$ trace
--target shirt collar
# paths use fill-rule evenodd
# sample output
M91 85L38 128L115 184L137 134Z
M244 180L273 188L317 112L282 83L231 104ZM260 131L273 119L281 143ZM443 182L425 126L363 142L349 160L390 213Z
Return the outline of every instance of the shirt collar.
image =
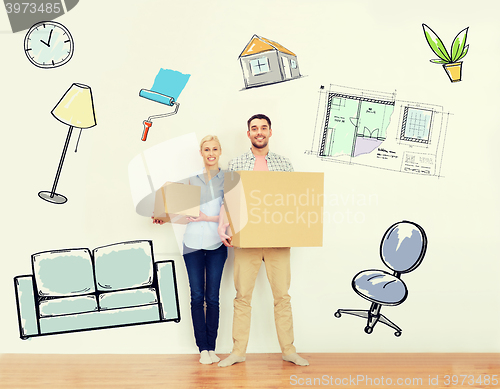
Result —
M196 174L199 178L204 180L204 178L205 168L203 168L196 173ZM219 167L219 172L213 177L217 177L221 178L222 177L224 173L222 169L220 168Z
M215 176L221 178L222 178L224 174L224 172L220 167L219 169L219 173Z
M253 153L251 147L247 153L247 154L250 159L255 159L255 155ZM268 160L271 156L272 158L273 153L269 150L267 154L265 155L265 159Z

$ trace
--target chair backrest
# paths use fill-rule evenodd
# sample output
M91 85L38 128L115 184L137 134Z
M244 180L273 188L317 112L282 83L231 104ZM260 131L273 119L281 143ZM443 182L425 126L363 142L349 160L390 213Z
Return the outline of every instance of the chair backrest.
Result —
M402 221L392 225L385 233L382 239L380 247L380 255L382 260L387 267L399 273L407 273L412 271L418 267L422 261L426 251L427 245L427 238L425 232L422 227L415 223L408 221Z

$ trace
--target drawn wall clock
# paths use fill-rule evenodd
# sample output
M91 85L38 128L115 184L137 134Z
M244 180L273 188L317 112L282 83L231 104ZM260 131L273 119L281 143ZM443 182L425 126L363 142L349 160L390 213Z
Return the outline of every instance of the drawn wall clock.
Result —
M74 44L73 39L68 29L60 23L52 21L43 21L35 24L30 28L25 37L24 46L25 53L31 63L38 67L47 69L61 66L65 64L72 58L74 50Z

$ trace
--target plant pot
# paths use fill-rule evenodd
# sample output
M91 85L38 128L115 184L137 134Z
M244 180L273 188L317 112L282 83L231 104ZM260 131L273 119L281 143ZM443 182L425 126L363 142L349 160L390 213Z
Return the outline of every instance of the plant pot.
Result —
M457 62L445 64L443 66L451 82L456 82L461 81L461 74L462 62L460 61L461 62Z

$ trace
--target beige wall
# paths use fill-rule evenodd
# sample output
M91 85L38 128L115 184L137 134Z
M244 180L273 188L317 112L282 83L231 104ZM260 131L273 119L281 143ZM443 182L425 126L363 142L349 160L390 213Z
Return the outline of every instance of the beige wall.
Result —
M495 73L499 58L498 2L481 0L457 7L457 2L427 0L404 5L399 1L253 1L247 12L234 1L109 1L85 0L58 20L72 31L76 50L69 64L49 71L36 68L28 62L22 51L25 32L1 34L1 154L2 178L1 205L3 245L0 278L0 341L2 353L196 353L190 320L188 283L184 266L170 227L159 227L134 212L126 169L131 159L148 147L193 131L199 139L210 132L218 135L223 145L222 165L247 150L246 119L259 111L273 118L272 150L290 157L296 171L325 171L325 193L338 198L324 210L338 216L324 226L324 247L292 249L292 298L296 344L299 352L500 352L497 239L499 235L498 132L499 79ZM51 336L21 342L18 333L13 276L30 273L30 254L45 250L97 246L133 239L153 239L157 259L176 259L182 318L180 324L170 323ZM442 172L445 177L440 179L326 162L303 153L310 148L316 119L319 87L330 83L371 90L397 93L397 99L440 105L452 113L448 127ZM365 335L361 318L333 318L336 308L364 308L370 305L351 290L350 281L359 270L384 267L378 256L379 242L387 226L404 218L422 224L429 238L428 252L421 267L403 278L410 289L407 301L399 307L383 308L383 312L404 329L399 339L379 323L372 335ZM67 205L51 205L37 198L37 192L51 188L67 129L50 115L51 110L73 81L92 86L98 126L83 132L76 155L73 137L57 189L69 198ZM238 55L254 33L278 42L296 53L303 78L285 83L242 91L244 84ZM144 119L165 109L138 96L139 89L150 88L160 67L193 75L179 98L181 105L178 115L156 121L145 143L140 141ZM440 66L428 62L434 56L424 39L421 23L429 24L449 46L456 33L469 26L470 52L464 59L463 81L452 85ZM262 268L255 288L249 352L279 352L273 320L271 291ZM221 288L221 319L217 351L225 354L231 350L232 299L236 296L232 282L233 261L229 257ZM0 30L8 30L7 17L0 14Z

